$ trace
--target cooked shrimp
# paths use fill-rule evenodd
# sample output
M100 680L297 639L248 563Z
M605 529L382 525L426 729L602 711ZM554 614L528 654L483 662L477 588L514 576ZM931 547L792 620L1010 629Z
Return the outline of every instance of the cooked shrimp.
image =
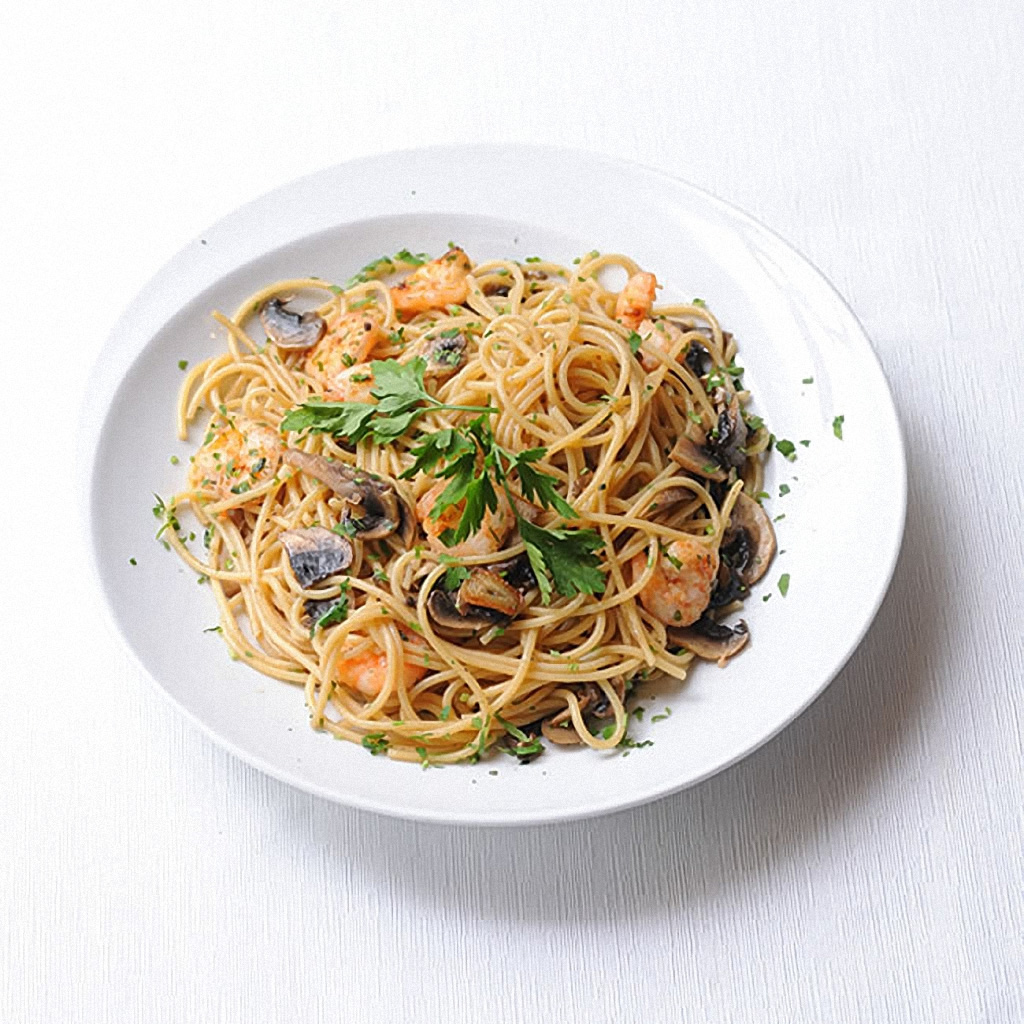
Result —
M371 366L367 363L361 363L339 370L325 384L325 398L332 401L357 402L374 404L377 400L371 393L376 383Z
M237 421L231 421L219 430L210 430L205 441L196 454L188 472L188 483L193 490L203 492L215 499L224 499L244 493L273 477L280 465L281 439L277 432L267 426Z
M640 600L646 610L665 625L688 626L696 622L707 607L718 572L719 558L717 550L693 536L671 542L660 554L651 578L639 593ZM632 560L632 569L635 580L646 569L647 555L641 553Z
M346 371L368 360L374 348L384 335L377 318L360 311L354 311L343 315L335 326L315 345L306 357L305 372L311 377L320 381L327 393L343 389L347 380Z
M683 333L677 325L667 320L653 321L646 317L636 328L646 345L654 348L667 355L684 337ZM643 368L649 372L655 370L662 363L655 356L640 352ZM684 350L680 350L680 356Z
M335 672L338 682L356 690L364 696L371 699L379 695L386 682L389 666L387 653L379 649L374 649L347 657L343 655L336 661ZM401 680L406 687L411 687L422 678L428 670L426 666L403 659L401 671Z
M432 309L442 309L449 305L459 305L465 301L469 292L468 274L472 266L468 256L461 248L454 247L442 256L423 265L391 289L392 300L399 316L406 319L418 313Z
M468 538L450 547L441 540L440 534L449 529L454 530L460 522L465 504L465 500L444 510L436 520L430 516L437 499L448 484L442 480L420 497L416 507L417 517L426 533L429 545L434 550L454 557L490 554L500 550L514 523L514 514L506 496L501 490L497 492L497 510L485 509L480 529Z
M628 328L635 330L649 313L653 305L657 283L655 275L645 272L638 272L630 277L619 294L615 305L615 317Z

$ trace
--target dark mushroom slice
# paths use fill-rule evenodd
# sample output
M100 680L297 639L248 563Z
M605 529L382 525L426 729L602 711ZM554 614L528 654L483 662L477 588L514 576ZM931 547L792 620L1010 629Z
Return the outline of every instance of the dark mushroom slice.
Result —
M314 477L330 488L348 503L342 520L351 525L354 536L364 540L382 539L397 532L405 547L411 546L415 536L416 525L414 513L411 506L395 482L386 477L353 467L341 462L332 462L322 456L289 447L282 456L284 462Z
M759 503L741 491L733 508L729 526L723 538L723 547L729 546L745 535L748 550L742 565L736 569L742 582L749 587L761 579L767 570L776 552L776 538L771 521Z
M338 607L348 607L348 595L341 595L337 597L325 599L307 599L304 605L304 613L310 625L314 626Z
M456 607L462 616L482 609L489 613L493 613L508 621L515 617L522 608L523 598L520 592L499 575L486 569L478 568L472 570L456 592Z
M749 585L744 582L744 575L750 564L753 553L753 546L750 536L744 528L726 533L719 548L720 564L715 587L709 602L709 609L716 609L727 606L736 601L744 601L749 594Z
M573 745L583 743L571 722L571 709L567 707L561 711L541 721L541 733L553 743L563 745ZM577 699L581 714L586 714L595 700L595 693L603 697L602 690L593 684L588 684L577 691Z
M283 349L300 350L310 348L318 342L326 330L326 323L322 317L311 311L302 314L289 310L278 298L272 298L263 304L259 311L259 317L267 335L274 344Z
M440 587L435 587L428 598L427 607L433 621L442 628L464 631L474 631L495 626L506 626L521 609L523 601L521 593L494 572L474 568L453 595Z
M505 617L488 609L469 607L464 615L459 611L453 595L438 586L431 593L427 601L427 608L433 622L441 628L465 633L470 633L495 626L500 626L508 621Z
M426 361L424 379L445 380L457 373L463 362L467 342L461 332L453 333L446 331L440 335L428 341L420 354Z
M614 714L611 702L602 688L595 683L587 683L584 691L590 696L591 700L588 713L599 719L613 718ZM626 691L625 680L623 676L615 676L609 680L620 701L624 700Z
M527 554L524 553L500 563L492 564L489 568L491 572L496 574L522 594L527 592L538 584Z
M287 554L292 571L301 588L307 589L322 580L348 568L352 563L354 553L351 543L344 538L322 527L312 527L282 531L281 542Z
M646 507L646 513L653 514L668 509L684 501L694 499L694 492L687 487L678 486L667 488L657 493Z
M722 666L745 646L749 638L749 629L742 619L733 627L717 622L705 615L691 626L684 628L671 627L666 630L668 640L671 645L683 647L701 659L715 661Z
M705 444L707 449L713 456L715 461L724 468L738 468L743 465L747 457L743 450L747 440L747 428L742 416L738 398L734 392L727 406L720 410L715 429L708 433Z
M688 472L703 478L716 481L724 481L728 476L719 464L715 456L705 447L696 444L688 438L684 436L679 438L669 454L670 458Z
M709 351L699 342L691 340L687 348L684 361L693 374L699 378L710 372L712 361ZM689 330L694 330L691 326Z

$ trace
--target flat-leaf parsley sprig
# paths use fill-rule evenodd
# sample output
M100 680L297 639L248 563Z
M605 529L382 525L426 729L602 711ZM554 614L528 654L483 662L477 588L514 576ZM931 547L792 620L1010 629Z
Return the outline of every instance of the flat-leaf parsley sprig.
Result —
M480 529L486 510L497 511L498 503L497 487L505 491L545 604L549 602L553 588L564 596L602 593L606 583L600 560L595 553L605 545L600 534L591 529L544 528L528 521L517 511L509 483L512 472L517 473L524 496L570 520L578 518L574 508L556 491L557 480L534 465L547 454L546 448L533 448L514 454L499 446L488 423L481 415L462 428L448 428L423 437L411 451L416 461L400 475L408 479L423 471L449 481L435 502L430 517L436 521L449 508L465 502L459 524L440 533L441 542L453 547Z
M391 359L371 362L374 384L371 393L378 401L374 403L310 401L291 409L282 420L281 429L285 431L310 431L314 433L328 433L355 443L370 435L377 444L386 444L402 436L419 417L429 411L441 410L491 414L498 411L492 406L472 406L454 405L442 402L428 392L424 383L425 360L419 356L404 363Z
M464 427L449 427L423 436L411 451L415 461L401 476L408 479L423 471L449 481L430 513L435 521L450 507L465 502L458 525L441 533L441 539L448 547L459 543L480 529L485 512L498 510L497 488L503 489L515 511L509 478L515 471L524 496L570 520L578 518L574 509L556 490L557 480L534 465L548 453L543 447L512 454L497 444L487 418L499 411L493 406L468 406L443 403L428 392L424 383L425 360L418 356L404 363L389 359L371 363L374 381L371 393L378 403L308 401L290 410L282 420L281 430L328 433L355 444L368 436L377 444L388 444L405 434L419 417L432 409L479 414ZM597 553L604 545L600 534L592 529L546 528L531 523L515 512L519 531L544 602L549 603L553 586L562 596L602 593L606 582Z

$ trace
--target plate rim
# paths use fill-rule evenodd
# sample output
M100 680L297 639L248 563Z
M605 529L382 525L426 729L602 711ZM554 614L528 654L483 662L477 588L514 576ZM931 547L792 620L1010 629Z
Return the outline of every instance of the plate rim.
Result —
M163 697L217 745L267 775L294 788L341 805L404 820L475 827L514 827L580 820L626 810L661 799L697 785L749 757L801 717L846 666L875 621L891 585L904 539L907 504L907 464L904 433L890 384L868 334L845 298L810 258L780 234L743 209L704 188L661 169L597 151L553 145L479 143L405 148L367 155L323 167L290 180L235 207L190 240L156 270L118 316L92 364L78 418L78 498L82 507L78 520L82 527L91 584L102 597L103 616L142 674ZM340 171L412 156L458 158L462 154L497 160L519 160L530 154L607 165L626 175L652 176L673 189L684 189L785 249L802 263L816 283L837 303L860 350L858 355L870 363L885 396L896 443L888 453L895 503L890 544L871 607L840 659L803 701L773 727L727 759L683 781L671 778L639 790L631 796L597 799L568 808L501 810L496 813L401 806L327 788L278 766L234 742L185 705L150 672L116 616L101 569L93 497L93 480L106 416L115 393L128 369L149 342L132 338L131 321L161 289L162 283L182 260L191 259L203 237L221 233L265 205L278 202L290 192Z

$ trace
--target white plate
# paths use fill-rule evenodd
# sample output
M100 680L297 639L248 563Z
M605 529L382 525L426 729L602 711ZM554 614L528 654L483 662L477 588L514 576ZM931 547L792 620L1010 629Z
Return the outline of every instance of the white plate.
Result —
M140 294L117 324L94 373L84 419L90 537L102 591L124 640L162 690L214 739L259 769L303 789L349 805L412 818L459 823L518 824L595 815L648 801L698 782L748 754L794 719L833 678L862 638L881 601L898 556L905 510L905 466L898 423L883 375L860 326L843 301L815 269L774 234L723 202L664 174L593 155L533 147L426 149L359 160L296 181L232 213L173 259ZM779 437L811 441L792 464L775 455L769 463L767 488L774 497L785 482L792 491L767 503L772 515L786 514L777 525L781 554L746 607L753 641L725 670L697 663L686 686L664 686L634 735L655 743L626 757L580 749L554 750L526 767L498 754L479 764L426 770L388 760L309 729L301 691L229 660L219 636L201 632L217 621L211 593L153 540L152 492L167 495L179 488L182 471L168 457L186 458L194 446L175 441L174 410L182 358L193 364L223 347L208 315L213 308L231 311L243 297L273 279L311 275L342 281L371 258L403 248L440 252L452 238L477 259L539 255L565 262L590 249L625 252L659 276L666 299L702 297L737 336L754 405ZM844 440L833 437L833 416L844 414ZM776 587L783 572L791 577L787 598ZM672 717L650 722L667 705Z

